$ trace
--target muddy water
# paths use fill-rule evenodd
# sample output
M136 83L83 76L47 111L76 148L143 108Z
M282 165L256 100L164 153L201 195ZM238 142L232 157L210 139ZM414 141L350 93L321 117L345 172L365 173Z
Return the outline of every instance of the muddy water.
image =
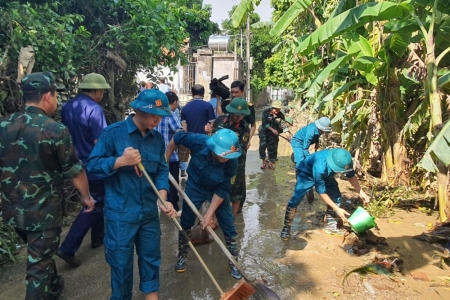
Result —
M366 280L373 286L378 295L372 296L363 288L361 275L350 275L347 283L342 285L343 275L352 268L360 266L370 261L370 255L361 257L349 256L341 247L341 238L326 235L320 228L323 224L315 215L326 207L317 197L311 206L305 200L300 206L293 223L293 236L290 241L282 242L279 236L284 216L284 208L291 195L295 181L294 169L289 161L290 147L286 142L280 141L280 160L276 165L276 170L261 170L257 149L258 139L254 137L247 159L247 200L242 213L237 216L236 221L241 249L239 260L249 277L260 279L284 300L313 299L450 299L450 290L443 287L430 287L431 283L440 283L439 276L448 276L448 271L444 271L432 265L432 256L440 251L427 244L412 239L413 236L427 230L414 224L434 222L435 217L416 212L399 211L389 220L377 220L380 230L379 235L386 237L388 244L384 254L397 254L405 260L405 274L397 274L393 281L377 276L367 276ZM162 260L160 276L161 288L160 299L186 300L193 299L203 300L220 298L219 293L195 257L190 253L187 272L178 275L173 269L176 258L178 235L174 224L162 215L161 220L162 233ZM62 299L110 299L110 279L109 268L104 259L103 247L91 250L88 237L77 254L84 264L74 270L56 257L58 271L65 277L66 287ZM0 300L24 299L25 287L24 282L25 262L22 257L21 262L0 268ZM213 243L196 247L223 290L227 291L236 283L229 275L226 259L217 244ZM133 295L133 299L145 299L140 290L136 259ZM409 273L415 271L425 272L432 282L414 281ZM351 198L356 196L345 181L340 183L344 196ZM222 233L218 229L217 234L222 238Z

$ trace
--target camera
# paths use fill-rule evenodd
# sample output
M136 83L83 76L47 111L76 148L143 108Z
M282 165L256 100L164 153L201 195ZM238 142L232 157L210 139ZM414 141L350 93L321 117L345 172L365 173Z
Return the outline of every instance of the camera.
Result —
M230 95L230 89L222 82L230 77L228 76L230 75L226 75L218 79L214 78L212 79L209 85L209 89L211 90L213 95L219 95L222 100L232 97Z

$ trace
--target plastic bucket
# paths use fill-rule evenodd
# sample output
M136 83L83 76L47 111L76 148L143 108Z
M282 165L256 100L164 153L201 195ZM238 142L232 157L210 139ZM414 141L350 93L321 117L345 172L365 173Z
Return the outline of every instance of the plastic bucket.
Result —
M377 226L375 222L373 217L363 208L359 206L355 211L348 219L348 221L353 231L358 234L362 234L368 230Z

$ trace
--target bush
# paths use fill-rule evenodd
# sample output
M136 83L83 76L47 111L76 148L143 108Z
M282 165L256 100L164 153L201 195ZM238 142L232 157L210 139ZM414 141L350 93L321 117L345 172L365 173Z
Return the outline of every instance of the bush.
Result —
M20 242L20 239L13 228L11 226L4 224L3 220L0 216L0 265L10 262L16 262L17 247L16 244Z

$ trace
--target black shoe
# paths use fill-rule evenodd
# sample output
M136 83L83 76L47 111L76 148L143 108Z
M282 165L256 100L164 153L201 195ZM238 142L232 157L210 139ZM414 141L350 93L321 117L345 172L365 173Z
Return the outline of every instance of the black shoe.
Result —
M177 263L176 261L175 268L176 272L181 273L185 272L186 271L187 259L186 257L179 257Z
M103 245L104 244L103 240L96 242L92 242L91 247L93 249L97 248Z
M59 291L57 292L56 297L55 299L58 300L60 299L63 291L65 282L63 277L60 275L58 275L57 278L57 282L59 287Z
M285 241L289 240L290 238L290 233L291 227L289 226L284 226L280 235L282 240Z
M56 253L56 255L65 261L66 263L75 268L79 267L81 265L81 261L75 258L75 256L68 256L64 254L59 250Z
M186 177L187 175L186 170L181 170L181 175L179 176L183 177Z

